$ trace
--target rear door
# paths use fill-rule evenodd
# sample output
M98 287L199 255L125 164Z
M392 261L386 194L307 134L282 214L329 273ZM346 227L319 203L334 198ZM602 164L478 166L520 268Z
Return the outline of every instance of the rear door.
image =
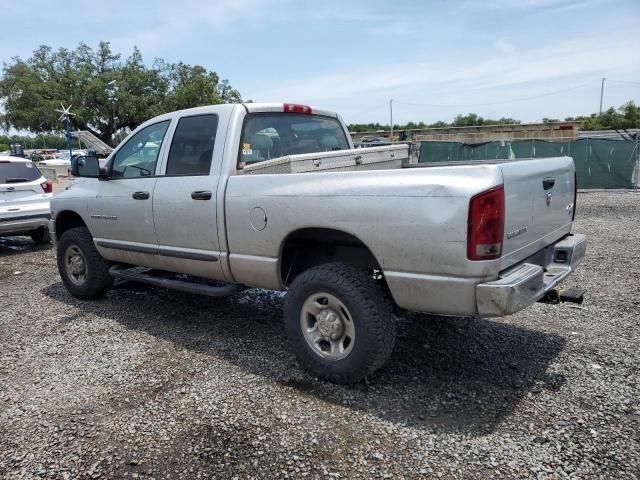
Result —
M192 114L180 117L174 129L162 174L158 177L153 198L154 221L160 259L160 268L213 279L224 279L218 235L218 221L216 203L224 141L223 123L217 114L209 113L196 115Z
M573 160L567 156L558 158L536 159L502 163L500 167L503 175L505 194L505 217L504 268L520 261L558 240L570 232L575 200L575 170Z

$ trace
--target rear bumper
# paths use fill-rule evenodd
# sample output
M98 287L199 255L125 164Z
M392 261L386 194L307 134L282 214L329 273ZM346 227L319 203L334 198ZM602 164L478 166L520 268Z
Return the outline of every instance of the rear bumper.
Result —
M541 298L550 290L569 275L582 260L586 251L586 236L581 234L574 234L566 237L553 245L553 251L552 260L545 269L538 264L525 263L504 272L498 280L476 285L476 296L478 315L486 317L493 317L509 315L527 307Z
M19 215L8 217L0 217L0 235L6 236L14 234L17 235L26 233L44 227L48 227L50 217L49 216L49 211L35 212L31 212L28 214Z

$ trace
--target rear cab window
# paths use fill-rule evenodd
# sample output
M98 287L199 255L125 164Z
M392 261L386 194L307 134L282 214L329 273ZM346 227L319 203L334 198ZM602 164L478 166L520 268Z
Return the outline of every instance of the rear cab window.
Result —
M16 162L0 159L0 184L22 183L29 182L39 179L42 176L40 172L31 161L23 162Z
M264 161L284 156L309 153L324 152L349 149L349 144L345 133L340 122L335 118L312 114L276 112L272 113L252 113L247 115L244 123L238 162L238 168L242 169L246 165Z

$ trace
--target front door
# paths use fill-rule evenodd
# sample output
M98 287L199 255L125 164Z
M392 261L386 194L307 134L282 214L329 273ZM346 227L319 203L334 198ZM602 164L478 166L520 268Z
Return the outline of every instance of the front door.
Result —
M218 116L214 114L184 116L180 118L175 128L164 168L164 175L158 177L153 200L154 220L161 266L165 270L181 272L207 278L224 280L218 234L218 221L216 209L216 194L220 175L223 141L216 141L216 137L224 139L224 132L218 133L219 123Z
M158 248L153 219L153 196L157 180L156 170L165 134L171 121L167 120L145 127L131 137L115 154L108 167L109 171L108 180L98 181L96 197L89 200L88 205L91 225L95 243L102 255L109 260L153 267L157 267L158 257Z

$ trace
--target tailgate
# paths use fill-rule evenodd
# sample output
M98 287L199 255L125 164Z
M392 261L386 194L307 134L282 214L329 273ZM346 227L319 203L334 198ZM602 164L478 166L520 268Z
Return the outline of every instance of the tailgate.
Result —
M503 261L502 270L521 261L561 238L570 232L575 204L575 170L573 159L569 157L543 158L504 163L500 165L503 175L505 194L505 235L503 247Z
M48 197L45 193L41 184L40 179L35 181L4 184L0 184L0 205L18 205L24 203L29 203L42 201Z

